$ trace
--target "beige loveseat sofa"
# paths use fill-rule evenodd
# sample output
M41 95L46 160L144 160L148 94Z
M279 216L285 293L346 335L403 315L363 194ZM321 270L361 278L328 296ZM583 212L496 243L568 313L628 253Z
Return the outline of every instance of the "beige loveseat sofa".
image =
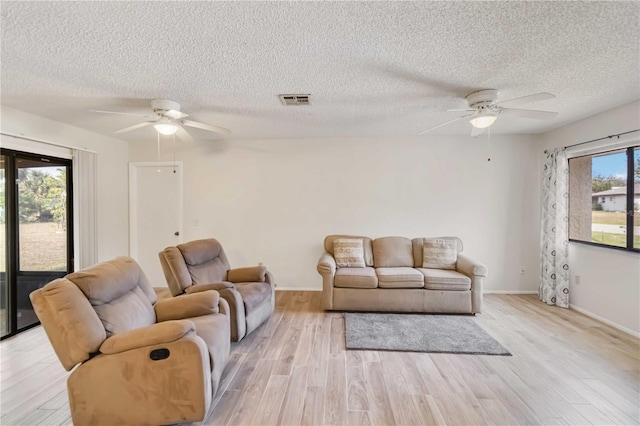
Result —
M456 237L425 238L386 237L373 240L364 236L330 235L324 239L325 253L320 257L317 269L323 279L323 309L328 310L401 312L440 313L460 313L473 314L480 313L482 308L482 282L488 271L485 266L461 254L463 248L462 241ZM357 262L358 252L349 260L358 266L340 266L340 262L336 262L336 242L361 240L363 262ZM441 252L453 256L445 269L439 269L439 257ZM424 249L426 243L428 256L434 254L435 264L427 263ZM447 248L439 250L440 246Z

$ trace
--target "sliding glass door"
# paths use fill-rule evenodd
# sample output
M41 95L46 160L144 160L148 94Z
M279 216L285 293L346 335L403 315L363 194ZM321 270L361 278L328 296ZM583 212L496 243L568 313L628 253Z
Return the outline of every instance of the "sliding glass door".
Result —
M7 246L8 247L6 214L7 210L7 193L6 188L7 164L7 160L4 155L0 155L0 247L0 339L10 333L10 329L9 318L11 314L10 308L8 278L7 274L8 268Z
M72 271L73 265L73 249L71 191L71 161L67 160L6 150L2 152L4 185L4 249L3 258L5 267L3 271L2 289L3 301L7 302L2 308L3 336L17 333L39 322L29 299L29 294L47 283Z

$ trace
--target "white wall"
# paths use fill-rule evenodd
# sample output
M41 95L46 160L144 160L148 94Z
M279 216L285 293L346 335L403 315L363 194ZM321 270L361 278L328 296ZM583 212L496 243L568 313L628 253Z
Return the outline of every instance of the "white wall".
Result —
M98 257L100 261L110 259L114 257L128 254L128 145L124 141L107 137L72 126L23 112L2 105L0 126L3 133L20 134L25 137L59 143L73 147L89 149L96 152L98 165L97 178L97 201L98 215L97 219Z
M636 334L640 334L640 254L572 243L569 248L570 272L570 302L573 307L587 312L619 327ZM540 146L536 150L540 171L544 160L543 149L574 144L640 128L640 101L630 104L596 115L538 136ZM580 276L581 284L577 286L575 276ZM535 222L539 231L539 218L536 216ZM536 187L541 188L539 176Z
M392 235L411 237L457 235L464 240L465 253L485 263L491 271L485 288L502 291L536 291L538 274L537 187L529 185L537 179L536 147L531 136L492 137L492 161L487 161L488 147L486 138L432 137L392 139L350 139L215 141L192 144L178 143L176 159L184 162L184 240L211 237L221 240L233 267L252 265L262 262L273 271L280 288L321 289L321 280L316 271L316 262L322 252L322 240L327 234L346 233L378 237ZM157 161L155 144L130 144L130 161ZM171 160L171 143L166 143L161 160ZM522 266L526 275L519 274Z

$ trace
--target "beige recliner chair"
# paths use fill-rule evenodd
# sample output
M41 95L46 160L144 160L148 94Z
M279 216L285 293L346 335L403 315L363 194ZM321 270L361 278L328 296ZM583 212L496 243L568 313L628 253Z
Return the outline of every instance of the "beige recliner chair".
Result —
M31 301L60 361L68 371L80 364L69 376L67 385L73 423L77 425L138 424L168 424L203 420L208 411L230 353L228 304L214 290L179 298L173 298L157 301L156 294L138 264L131 257L121 257L57 279L30 294Z
M194 241L166 248L158 254L170 291L174 297L184 293L191 294L212 289L217 290L230 306L231 326L231 339L235 342L239 341L269 318L275 307L275 284L272 274L263 266L259 266L231 269L226 255L220 243L215 238Z

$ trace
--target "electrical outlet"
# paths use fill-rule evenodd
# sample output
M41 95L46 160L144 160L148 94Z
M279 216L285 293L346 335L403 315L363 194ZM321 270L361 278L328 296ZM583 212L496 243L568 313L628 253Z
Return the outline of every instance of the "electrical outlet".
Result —
M577 275L575 275L575 277L574 281L576 285L581 285L581 276Z

